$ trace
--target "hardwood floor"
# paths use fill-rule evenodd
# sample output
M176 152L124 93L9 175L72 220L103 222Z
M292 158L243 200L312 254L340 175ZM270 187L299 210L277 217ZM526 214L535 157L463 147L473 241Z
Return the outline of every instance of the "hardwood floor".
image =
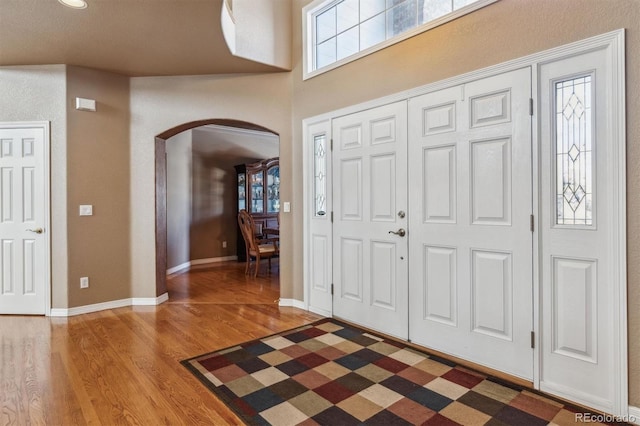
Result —
M0 425L101 425L124 424L149 425L172 424L204 425L241 424L239 420L178 362L184 359L312 322L321 317L295 308L277 307L279 294L276 261L271 276L248 277L244 275L244 265L232 261L168 278L169 302L156 307L126 307L66 318L0 316Z

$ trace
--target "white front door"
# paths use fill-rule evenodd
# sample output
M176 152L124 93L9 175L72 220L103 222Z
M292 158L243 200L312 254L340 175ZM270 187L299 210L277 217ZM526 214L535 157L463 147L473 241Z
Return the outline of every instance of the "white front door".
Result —
M0 123L0 314L44 314L47 306L49 253L48 238L48 177L46 161L48 125L40 124L32 126L17 124L13 125Z
M339 317L403 339L407 339L408 279L407 236L402 234L407 225L407 145L406 102L402 101L338 118L333 121L332 131L333 137L334 216L333 239L334 315Z
M409 102L410 272L410 338L415 343L529 380L533 378L533 351L531 347L532 315L532 233L530 227L532 208L531 122L529 107L531 85L530 68L525 68L413 98Z
M540 67L541 132L540 136L541 216L542 347L540 389L607 412L620 410L614 404L619 379L615 372L621 369L618 339L614 318L619 314L614 307L618 298L615 293L618 271L619 236L617 222L621 212L617 209L619 190L616 184L619 168L616 164L620 143L611 133L616 119L613 115L612 68L607 66L608 52L603 49L546 64Z

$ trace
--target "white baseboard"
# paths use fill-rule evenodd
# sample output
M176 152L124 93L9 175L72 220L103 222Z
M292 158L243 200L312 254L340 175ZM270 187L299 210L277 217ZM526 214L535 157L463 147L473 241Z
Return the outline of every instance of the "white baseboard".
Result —
M640 407L629 406L629 416L628 421L633 424L640 425Z
M173 274L180 271L187 269L187 270L190 268L191 264L191 262L186 262L184 263L183 263L174 267L167 269L166 274L169 275Z
M613 401L594 396L586 392L581 391L551 382L540 381L540 390L547 393L575 402L584 406L592 408L605 413L609 413L613 412Z
M105 302L94 304L70 308L55 308L51 309L50 316L55 317L67 317L100 311L104 310L113 309L130 306L153 306L158 305L168 300L168 293L164 293L164 294L155 298L131 298Z
M306 308L304 303L305 302L294 299L286 299L280 298L282 299L279 299L278 305L284 307L293 307L301 309L306 310Z
M168 269L166 273L168 275L174 274L178 272L188 272L192 267L197 266L201 266L223 262L228 261L233 261L238 259L236 254L232 256L228 256L212 258L196 259L189 261Z

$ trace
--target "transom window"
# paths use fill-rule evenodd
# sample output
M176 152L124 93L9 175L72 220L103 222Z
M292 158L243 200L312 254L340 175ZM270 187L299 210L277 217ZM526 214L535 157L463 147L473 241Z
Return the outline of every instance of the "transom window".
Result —
M305 79L368 54L421 32L442 24L498 0L317 0L305 8L306 22L306 55Z

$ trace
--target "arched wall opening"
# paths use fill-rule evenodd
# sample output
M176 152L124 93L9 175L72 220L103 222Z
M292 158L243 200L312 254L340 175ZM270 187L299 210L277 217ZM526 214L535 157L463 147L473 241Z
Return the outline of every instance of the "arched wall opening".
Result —
M161 296L167 292L166 276L167 272L167 180L166 147L168 139L182 132L208 125L216 125L270 133L278 136L280 135L272 130L256 124L239 120L225 119L205 119L186 123L176 126L161 133L155 137L155 217L156 277L156 296Z

